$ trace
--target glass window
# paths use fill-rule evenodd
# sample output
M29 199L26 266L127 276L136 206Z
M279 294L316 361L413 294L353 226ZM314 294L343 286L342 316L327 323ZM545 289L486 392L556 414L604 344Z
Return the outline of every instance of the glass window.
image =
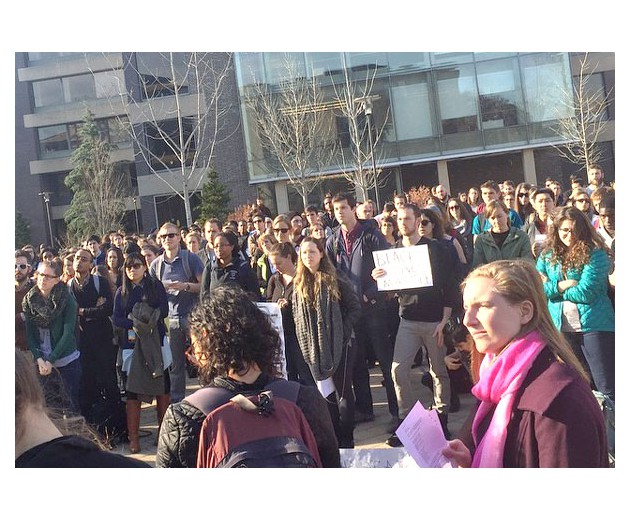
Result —
M176 168L181 167L180 156L184 151L182 148L191 136L193 127L192 121L185 119L183 121L183 136L184 144L180 144L179 131L179 127L176 120L159 121L159 128L150 122L145 125L145 131L147 139L147 146L151 155L151 167L157 170ZM195 149L194 139L191 139L190 145L186 151L186 166L192 165L192 161Z
M120 118L111 118L107 120L110 144L120 146L127 146L132 144L131 138L128 130L129 122L125 116Z
M54 157L60 155L66 155L65 153L61 154L59 153L69 151L69 145L67 131L65 125L57 125L55 126L39 128L38 133L41 158Z
M99 72L94 74L95 92L97 98L104 98L115 97L122 93L126 92L126 90L123 70L112 70L110 71Z
M83 55L83 53L73 52L28 52L29 61L34 61L50 59L62 57L67 56L76 56Z
M604 102L606 94L604 77L602 73L593 73L586 77L585 78L585 98L591 100L591 106L595 107ZM609 119L608 109L604 109L601 113L601 118L605 121ZM579 75L573 78L576 85L579 83Z
M451 68L436 71L438 100L441 118L442 134L451 134L478 130L477 90L472 66L463 66L456 68Z
M144 90L143 95L144 99L174 95L176 87L178 88L180 93L188 93L188 84L186 78L186 73L188 68L189 62L185 53L136 53L137 63L137 67ZM173 80L173 69L175 73L175 77Z
M402 141L412 139L428 137L434 135L434 127L427 73L417 74L393 77L391 83L391 106L393 113L394 126L397 139Z
M265 75L267 84L278 84L292 77L305 76L306 73L303 53L264 53Z
M399 52L397 53L388 53L388 60L390 71L393 72L423 68L430 68L430 62L429 53L425 52Z
M43 81L36 81L32 83L35 107L43 107L47 106L60 105L64 103L63 93L61 79L57 78Z
M89 99L95 99L96 95L94 80L91 74L86 74L83 75L62 78L65 102L70 103L77 102Z
M517 60L513 59L477 63L477 80L478 84L482 126L485 129L497 128L516 125L525 123L524 116L524 107Z
M256 52L246 52L244 53L236 53L235 59L237 75L237 79L242 93L244 87L263 81L263 76L262 53Z
M475 52L474 55L476 61L492 60L493 59L509 57L515 56L518 54L515 52L483 52L479 53Z
M321 52L317 53L306 53L305 57L306 61L306 68L309 76L331 76L340 73L343 69L341 58L341 53L329 52Z
M567 54L556 54L538 53L521 57L522 76L526 107L528 112L529 122L546 122L571 116L570 110L566 103L566 93L571 91L571 80Z
M435 66L448 65L452 65L472 62L473 58L473 52L430 52L431 59L431 63Z
M377 53L345 53L346 66L354 73L358 73L360 78L365 76L365 71L368 71L380 73L388 70L387 53L383 52Z

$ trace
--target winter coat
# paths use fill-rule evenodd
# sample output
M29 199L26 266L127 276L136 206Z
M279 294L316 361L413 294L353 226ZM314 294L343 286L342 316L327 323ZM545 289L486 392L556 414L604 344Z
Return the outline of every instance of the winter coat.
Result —
M196 467L200 431L206 415L203 411L184 400L170 405L164 417L160 430L156 459L156 467ZM297 406L301 409L314 435L323 467L340 467L340 456L336 437L326 402L315 387L308 387L301 385L296 402ZM242 383L223 377L215 378L213 385L230 389L237 393L242 393L260 391L271 380L270 376L263 374L253 383L249 384Z
M503 461L504 467L608 467L607 440L603 414L587 382L573 369L557 360L546 347L536 358L523 383L516 398L514 409L508 428ZM484 433L493 414L489 414L480 426L480 433Z
M577 304L582 332L601 331L613 332L615 328L614 310L608 294L608 277L610 262L609 257L603 249L594 249L591 254L590 261L579 270L570 269L565 277L562 272L562 266L557 262L551 263L551 252L541 253L537 262L537 268L540 273L547 277L547 281L542 283L547 297L549 310L555 326L560 330L562 323L563 302L568 301ZM558 289L558 282L566 279L577 280L579 284L560 293Z
M511 227L507 236L500 249L495 242L493 237L491 231L484 232L478 236L474 244L473 267L499 260L515 259L520 258L529 260L533 263L534 260L528 235L523 231L515 227Z
M240 286L244 290L251 294L255 301L260 301L261 295L256 272L250 267L249 263L241 258L236 250L231 263L224 267L219 266L216 258L214 259L204 267L201 283L200 295L200 299L203 300L204 296L217 286L227 283L234 283Z

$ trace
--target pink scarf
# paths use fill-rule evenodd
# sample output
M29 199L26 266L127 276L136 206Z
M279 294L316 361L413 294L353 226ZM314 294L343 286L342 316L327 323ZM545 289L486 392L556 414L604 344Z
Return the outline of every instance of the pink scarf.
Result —
M472 467L503 467L503 457L508 425L511 418L515 397L536 358L546 344L537 331L532 331L522 338L515 340L497 356L490 354L485 356L480 367L480 381L470 390L481 402L473 421L472 431L476 449L472 463ZM482 439L478 440L478 428L495 403L497 405L488 428Z

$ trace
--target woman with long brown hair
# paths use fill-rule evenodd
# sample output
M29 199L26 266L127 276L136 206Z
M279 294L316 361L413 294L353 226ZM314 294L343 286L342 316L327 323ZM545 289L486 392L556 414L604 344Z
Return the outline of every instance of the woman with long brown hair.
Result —
M317 384L328 403L340 448L354 448L353 432L354 428L354 397L352 387L352 376L353 364L352 355L348 344L352 334L353 326L361 315L361 304L352 286L345 276L338 272L328 258L322 241L309 236L304 238L300 246L299 257L294 283L293 302L293 315L299 346Z
M467 447L461 439L451 440L443 454L460 467L608 467L607 442L602 412L590 389L585 372L562 334L555 326L549 313L541 279L532 263L522 260L500 260L479 267L469 274L462 285L465 311L464 323L475 342L475 357L484 354L479 369L479 379L471 391L480 402L472 423L472 446Z
M597 234L584 213L577 208L568 206L561 209L555 216L547 238L546 245L537 262L537 268L543 279L550 313L557 328L562 331L577 355L591 375L595 388L614 402L615 388L615 334L614 309L608 295L608 277L610 265L608 250L601 236Z

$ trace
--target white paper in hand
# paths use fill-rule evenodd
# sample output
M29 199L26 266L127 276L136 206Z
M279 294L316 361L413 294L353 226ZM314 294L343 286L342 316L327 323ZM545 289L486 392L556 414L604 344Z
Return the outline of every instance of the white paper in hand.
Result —
M441 427L439 419L435 410L427 411L418 401L396 431L396 434L407 451L420 467L430 468L447 467L453 467L450 461L442 455L442 451L448 444Z

